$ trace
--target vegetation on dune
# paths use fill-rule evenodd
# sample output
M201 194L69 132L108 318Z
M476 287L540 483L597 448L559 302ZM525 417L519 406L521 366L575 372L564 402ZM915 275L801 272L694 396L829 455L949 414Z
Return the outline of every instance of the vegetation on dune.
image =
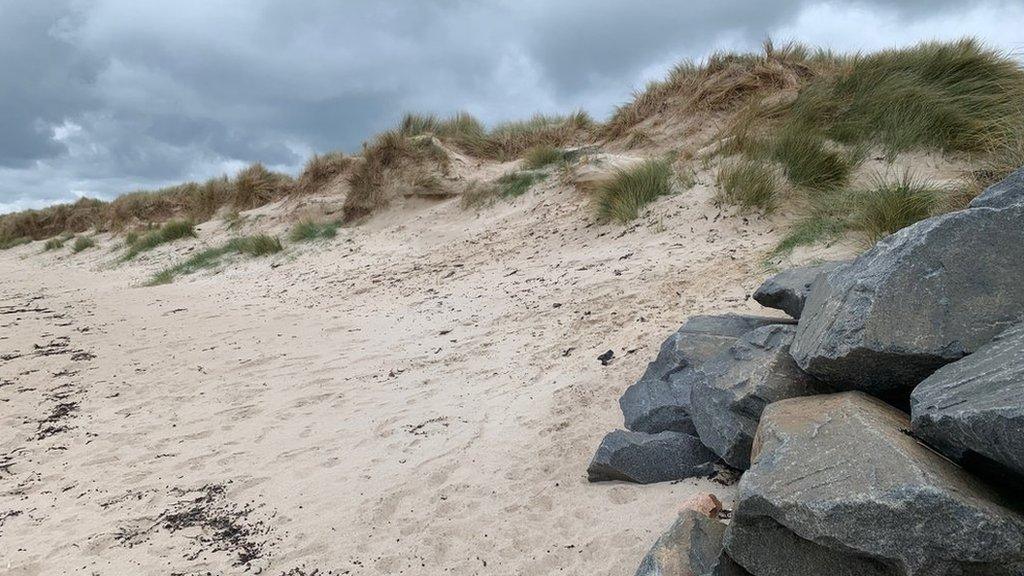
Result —
M795 223L778 250L858 231L872 238L921 215L962 207L975 195L1024 163L1024 68L1016 61L970 40L935 42L869 54L838 54L795 44L777 46L768 41L760 54L717 53L700 62L682 62L662 81L652 83L600 125L582 111L564 116L541 115L488 127L465 111L446 117L408 113L398 126L366 143L359 158L335 152L312 156L297 181L254 163L235 176L122 195L110 203L93 200L0 216L0 247L89 230L131 230L180 218L202 223L226 208L236 213L258 207L291 194L310 194L345 176L350 189L344 204L344 221L359 219L403 196L447 197L459 178L451 178L449 151L483 160L509 161L522 158L525 171L509 174L492 183L469 182L461 196L463 207L481 206L499 198L520 196L542 177L530 172L568 159L567 147L601 141L630 149L663 144L678 129L689 139L697 127L714 126L718 133L687 144L706 166L719 161L719 200L766 212L783 208L795 213ZM969 166L964 185L936 191L923 183L864 185L865 164L894 163L899 155L924 151ZM647 202L670 189L671 169L652 161L630 181L624 173L605 185L597 199L602 218L619 221L633 219ZM128 245L148 246L154 240L147 234ZM304 224L292 233L320 237Z
M61 249L64 245L64 241L59 238L50 238L44 245L44 251L49 251Z
M334 238L341 223L332 220L328 221L318 221L310 219L303 219L296 223L289 235L289 239L295 242Z
M940 205L944 192L917 181L909 170L897 178L888 178L877 176L872 187L867 190L854 194L856 201L851 224L853 228L864 233L871 242L929 217Z
M442 184L436 173L447 173L450 162L447 152L430 137L422 135L408 136L401 130L392 130L379 135L372 143L364 145L362 162L353 170L348 179L350 190L344 204L345 222L358 219L386 206L395 195L411 195L418 191L437 195Z
M84 236L78 236L75 240L72 246L72 250L74 253L78 253L95 246L95 242L92 238Z
M20 237L16 237L7 239L0 240L0 250L5 250L9 249L26 244L30 243L34 240L32 238L25 236Z
M779 192L779 180L774 168L767 163L751 159L738 159L725 162L719 172L717 181L720 191L720 199L749 209L759 209L765 211L774 210Z
M545 144L534 146L525 152L523 166L528 169L533 170L541 169L564 160L566 155L561 149Z
M146 285L151 286L172 283L175 277L192 273L217 266L226 255L237 254L258 257L272 254L282 251L283 247L279 239L265 235L255 235L235 238L220 246L204 250L179 263L152 276Z
M599 219L607 221L627 222L636 218L645 206L659 197L669 194L671 190L672 169L668 161L660 160L648 160L634 167L618 171L614 177L600 185L596 194L596 206Z
M295 192L302 194L311 194L321 190L334 179L350 170L356 162L354 158L346 156L340 152L334 151L322 155L314 154L307 162L295 185Z
M127 252L121 257L123 261L131 260L143 252L149 251L160 245L184 238L196 237L195 226L193 222L186 220L173 220L166 223L158 229L150 232L140 237L126 237Z

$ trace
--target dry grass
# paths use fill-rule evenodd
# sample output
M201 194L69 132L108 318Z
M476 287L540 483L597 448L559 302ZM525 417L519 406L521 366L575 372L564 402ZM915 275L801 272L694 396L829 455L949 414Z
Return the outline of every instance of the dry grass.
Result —
M232 208L236 210L249 210L259 207L283 197L291 190L294 184L290 178L282 174L275 173L267 169L260 163L255 163L240 171L235 177L231 203Z
M92 238L84 236L78 236L75 240L72 246L72 250L74 253L78 253L90 248L95 247L95 242Z
M303 171L296 182L295 191L300 194L310 194L318 192L333 180L349 171L357 161L353 158L347 157L343 153L335 151L321 155L315 154L307 162Z
M430 195L437 195L441 188L441 179L437 176L448 172L450 160L444 149L437 145L431 136L406 136L399 129L380 134L372 144L364 145L363 160L352 172L349 177L350 190L344 205L344 220L348 222L358 219L386 206L394 197L419 192Z
M565 153L559 148L546 144L543 144L533 147L525 152L523 165L526 169L535 170L544 168L552 164L562 161L565 157Z

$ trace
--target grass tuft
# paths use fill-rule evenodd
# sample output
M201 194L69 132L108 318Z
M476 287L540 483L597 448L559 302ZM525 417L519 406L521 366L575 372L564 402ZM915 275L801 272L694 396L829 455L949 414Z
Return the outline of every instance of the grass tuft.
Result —
M23 236L9 239L0 240L0 250L5 250L30 243L34 240L31 237Z
M527 192L533 185L542 181L546 178L546 174L538 172L526 171L507 173L496 180L499 196L505 198L515 198L520 196Z
M280 252L283 248L278 238L265 235L256 235L235 238L220 246L204 250L190 257L185 261L157 273L153 275L145 285L153 286L171 283L178 276L189 274L218 265L223 257L230 254L240 254L257 257Z
M64 245L64 241L59 238L50 238L44 245L44 251L49 251L61 249Z
M184 238L196 237L195 227L193 222L186 220L173 220L166 223L158 229L139 237L136 235L133 239L130 234L126 241L128 248L121 261L131 260L140 254L151 250L160 245Z
M561 161L565 158L565 153L560 149L547 144L541 144L528 149L525 154L523 166L528 169L533 170L540 169Z
M314 154L307 163L296 184L295 190L301 194L310 194L320 191L327 184L340 175L351 169L355 162L353 158L347 157L342 153L336 151L321 155Z
M91 238L83 236L80 236L75 239L72 248L73 253L78 253L95 246L95 241Z
M662 160L649 160L637 166L621 170L610 180L600 185L597 191L596 205L598 218L605 221L615 221L624 223L636 219L642 208L659 197L671 193L672 170L669 162Z
M774 168L763 161L742 158L737 160L724 163L719 171L717 180L721 191L721 199L748 209L757 209L767 212L774 210L777 204L779 189L779 180Z
M334 238L337 234L337 230L340 225L337 221L317 221L309 219L305 219L298 222L292 229L289 235L289 239L295 242Z
M233 194L231 200L232 208L239 211L257 208L275 200L285 194L293 184L287 176L272 172L259 163L255 163L241 171L235 176Z
M876 176L874 184L870 189L856 195L856 208L853 216L852 227L862 232L873 242L883 237L931 216L934 210L941 204L944 192L917 181L908 169L899 177L894 179Z

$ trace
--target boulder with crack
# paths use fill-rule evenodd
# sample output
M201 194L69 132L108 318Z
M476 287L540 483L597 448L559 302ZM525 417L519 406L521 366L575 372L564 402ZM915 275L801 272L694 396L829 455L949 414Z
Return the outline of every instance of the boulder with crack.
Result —
M796 331L795 327L786 325L773 325L756 329L743 336L725 351L705 362L697 371L691 388L691 411L693 420L701 440L731 466L741 469L749 468L751 446L762 411L768 404L783 399L831 392L829 388L802 372L791 357L789 349Z
M905 414L877 399L856 391L839 394L791 399L771 404L763 413L754 448L753 464L741 481L734 516L725 536L725 549L732 558L756 576L1018 576L1024 572L1024 516L992 488L906 434L909 422Z
M906 402L912 388L938 368L976 351L1024 315L1024 225L1024 203L1005 202L1005 207L981 206L924 220L882 240L856 260L818 278L804 308L792 352L799 365L806 371L845 390L859 390L900 403ZM1006 183L1017 192L1024 183Z
M787 319L732 314L693 316L676 332L663 343L655 360L649 364L639 381L628 388L619 401L627 429L640 432L655 433L665 431L673 431L696 434L689 412L691 376L696 365L726 349L740 336L758 327L781 323L792 323Z
M676 432L664 432L653 434L616 430L605 436L588 468L588 480L592 482L619 480L644 484L683 479L696 476L706 476L713 473L718 458L694 436Z
M961 463L970 470L982 472L1001 483L1009 482L1020 486L1024 477L1024 324L1018 324L972 355L940 369L915 388L911 396L912 424L914 433L949 457Z

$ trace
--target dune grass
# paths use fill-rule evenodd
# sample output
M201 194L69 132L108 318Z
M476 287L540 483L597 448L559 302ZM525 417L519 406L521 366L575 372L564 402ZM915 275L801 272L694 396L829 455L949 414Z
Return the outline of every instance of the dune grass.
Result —
M260 163L254 163L238 173L234 181L234 188L232 192L231 203L232 208L236 210L250 210L271 202L286 194L292 185L291 179L284 175L272 172Z
M320 190L338 176L344 174L353 167L356 161L354 158L345 156L342 152L333 151L322 155L314 154L307 162L295 185L295 192L302 194L310 194Z
M258 257L272 254L282 251L283 247L279 239L265 235L255 235L235 238L220 246L204 250L192 256L180 263L154 274L145 285L153 286L171 283L177 277L217 266L225 256L232 254L246 255L252 257Z
M332 220L328 221L320 221L309 219L303 219L296 223L289 235L289 239L295 242L309 241L334 238L341 223Z
M541 169L561 161L565 158L565 153L559 148L546 144L542 144L533 147L525 152L523 166L528 169L533 170Z
M72 250L75 254L91 248L95 247L95 242L92 238L84 236L78 236L75 240L72 246Z
M126 237L127 250L120 260L124 261L131 260L140 254L154 249L158 246L184 238L196 237L195 226L193 222L188 220L172 220L167 222L158 229L150 232L142 236Z
M30 243L34 240L30 237L24 236L0 240L0 250L5 250Z
M599 186L596 193L596 206L598 218L604 221L628 222L636 218L645 206L659 197L671 193L672 170L669 162L662 160L648 160L634 167L618 171L613 178Z
M945 192L918 181L908 169L897 178L876 176L873 185L868 189L853 195L856 200L851 225L855 229L864 233L869 241L874 241L928 217L940 206Z
M546 174L532 171L519 171L506 174L497 179L497 188L499 196L505 198L515 198L520 196L527 192L532 186L546 179Z
M763 161L753 159L741 158L723 163L718 174L717 181L720 191L719 199L749 209L757 209L767 212L773 211L777 204L780 184L775 169L769 164Z
M64 241L59 238L51 238L45 242L43 249L45 251L51 251L61 249L64 245Z

